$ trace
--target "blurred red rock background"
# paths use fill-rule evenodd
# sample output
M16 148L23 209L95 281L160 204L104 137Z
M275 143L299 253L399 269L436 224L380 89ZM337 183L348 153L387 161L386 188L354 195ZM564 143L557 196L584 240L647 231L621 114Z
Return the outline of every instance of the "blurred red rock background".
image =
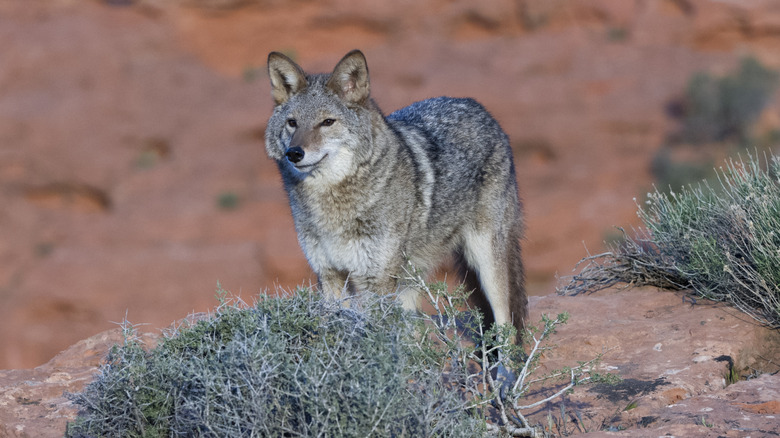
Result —
M527 220L525 254L530 294L553 293L556 273L566 276L588 249L597 253L615 233L613 226L637 226L635 197L639 200L653 185L650 166L675 122L667 114L669 103L680 97L695 72L723 74L735 68L743 56L753 56L770 68L780 69L780 1L649 0L594 0L580 3L560 0L405 0L381 2L293 0L0 0L0 315L0 369L25 368L41 364L72 343L109 328L125 318L152 332L191 312L214 308L216 284L244 297L315 281L299 249L287 204L274 164L265 157L263 135L271 104L264 65L269 50L282 50L310 71L328 71L349 50L360 47L368 57L374 97L387 113L419 99L440 95L476 97L497 117L512 140ZM780 100L775 93L759 122L776 130Z

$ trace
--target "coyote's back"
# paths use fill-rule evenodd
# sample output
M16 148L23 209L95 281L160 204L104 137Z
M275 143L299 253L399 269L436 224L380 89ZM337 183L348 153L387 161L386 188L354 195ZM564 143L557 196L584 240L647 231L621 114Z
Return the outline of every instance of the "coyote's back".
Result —
M509 140L498 124L481 105L472 99L436 98L418 102L384 117L370 97L368 71L363 53L354 50L344 57L330 75L308 75L290 59L276 52L269 54L269 72L275 106L266 131L267 155L276 160L287 192L301 247L318 278L321 291L333 297L364 290L399 293L405 308L418 307L417 291L403 280L408 266L428 271L453 253L468 286L474 290L472 301L497 323L513 322L518 329L523 328L527 304L521 258L522 216Z

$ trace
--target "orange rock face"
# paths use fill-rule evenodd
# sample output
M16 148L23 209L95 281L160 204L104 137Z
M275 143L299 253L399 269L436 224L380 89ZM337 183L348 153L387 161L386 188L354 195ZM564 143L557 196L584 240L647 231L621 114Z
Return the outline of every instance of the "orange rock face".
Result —
M159 2L154 0L61 2L0 2L0 204L0 369L35 367L72 343L109 328L126 317L153 332L190 312L213 308L216 284L247 298L279 286L290 288L314 280L299 249L279 177L263 150L264 124L272 107L264 67L268 51L284 50L309 70L329 70L348 49L361 48L368 57L374 96L386 113L426 97L444 95L476 97L497 117L512 139L527 219L525 258L531 295L551 293L556 272L565 275L587 251L597 252L616 226L637 225L634 201L651 187L649 164L670 126L664 106L682 91L694 71L729 71L743 53L752 53L771 66L780 67L780 11L770 2L649 1L604 0L580 3L547 0L464 2L407 0L368 7L352 0L297 1L292 9L286 1Z

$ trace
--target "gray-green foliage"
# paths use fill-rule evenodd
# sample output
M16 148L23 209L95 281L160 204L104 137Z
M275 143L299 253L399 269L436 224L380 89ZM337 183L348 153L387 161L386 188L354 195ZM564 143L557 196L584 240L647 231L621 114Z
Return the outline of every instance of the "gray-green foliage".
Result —
M718 173L719 186L715 187L706 184L667 194L656 191L648 196L647 205L638 210L646 229L642 237L629 237L606 253L584 259L583 268L560 291L564 293L577 293L598 290L621 282L681 289L692 289L702 297L731 303L757 320L773 327L780 327L780 157L771 156L762 161L752 156L746 161L732 161Z
M669 134L651 162L651 170L659 189L678 191L683 187L715 176L713 171L714 163L738 148L766 148L776 142L779 132L774 130L760 132L756 123L774 94L780 73L762 64L754 57L745 57L734 71L722 76L717 76L704 72L692 75L681 100L670 105L671 114L679 123L679 127Z
M733 140L744 144L749 141L750 129L771 97L778 80L778 73L766 67L753 57L743 58L738 71L722 77L716 77L706 73L694 75L689 82L685 99L685 110L682 116L681 140L693 143L706 143Z
M211 315L196 322L189 322L165 335L156 348L146 351L131 325L125 324L126 341L112 350L94 382L71 398L81 409L78 419L68 427L68 437L111 437L226 436L421 437L540 436L541 429L529 423L522 413L552 402L579 384L614 381L616 377L596 373L599 356L587 362L539 375L542 353L550 349L548 339L569 317L563 313L552 319L543 314L540 328L528 327L524 338L528 353L513 343L516 329L508 324L483 332L479 313L464 311L468 294L462 286L451 292L444 283L428 284L411 268L404 282L419 289L434 310L434 315L419 315L404 311L394 296L361 295L348 298L349 308L342 302L327 299L304 289L289 297L261 297L252 307L229 298L226 291L219 290L220 307ZM555 394L540 397L531 390L547 383L557 385Z
M405 312L390 298L365 297L355 301L351 309L304 291L287 298L261 298L255 305L223 304L211 317L169 333L154 350L146 352L130 329L125 344L114 348L95 381L82 393L70 396L82 411L77 421L69 426L68 437L239 436L398 436L479 436L485 431L485 420L462 408L467 404L459 391L442 379L443 356L419 339L420 320Z
M602 353L588 362L580 362L575 366L540 373L544 352L550 350L549 337L555 334L557 327L566 323L569 317L565 312L553 318L543 314L538 328L526 324L522 346L513 344L517 330L512 325L494 326L485 332L481 325L482 316L477 312L463 312L469 293L461 286L451 293L443 283L428 284L415 269L409 269L403 279L407 284L415 286L429 302L435 313L423 318L426 322L422 339L433 339L438 348L434 348L448 363L443 372L447 381L458 386L468 402L465 408L481 413L481 418L493 418L485 425L490 436L547 436L543 429L530 423L523 414L557 400L578 385L593 383L614 383L619 380L617 376L599 373L598 368ZM554 394L543 396L533 391L548 383L558 385Z

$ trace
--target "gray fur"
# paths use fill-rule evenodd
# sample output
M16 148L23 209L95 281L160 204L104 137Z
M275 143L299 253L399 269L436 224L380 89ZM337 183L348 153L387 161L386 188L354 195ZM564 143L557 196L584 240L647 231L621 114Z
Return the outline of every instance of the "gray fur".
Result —
M417 102L385 117L370 97L368 71L363 53L354 50L345 56L330 75L307 75L292 60L276 52L269 54L269 70L275 107L266 129L266 153L277 162L288 195L300 244L325 294L336 297L356 291L398 292L406 308L417 307L416 293L400 280L409 261L417 269L429 270L454 253L468 285L475 290L474 303L482 308L489 319L501 323L511 321L522 330L527 306L519 241L522 236L522 216L509 140L493 117L475 100L440 97Z

